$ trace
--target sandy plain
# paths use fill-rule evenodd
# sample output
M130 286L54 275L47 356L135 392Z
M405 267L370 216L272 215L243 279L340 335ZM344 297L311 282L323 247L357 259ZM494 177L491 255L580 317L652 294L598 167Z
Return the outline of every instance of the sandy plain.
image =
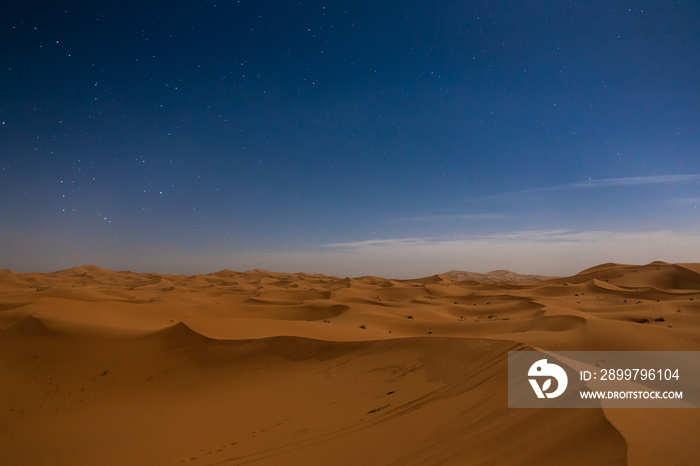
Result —
M194 276L109 271L92 265L45 274L0 270L0 463L11 465L243 465L591 465L698 465L700 410L694 409L507 409L507 352L515 350L700 350L700 264L653 263L644 266L604 264L565 278L522 276L502 271L484 275L455 272L407 281L368 276L355 278L229 270Z

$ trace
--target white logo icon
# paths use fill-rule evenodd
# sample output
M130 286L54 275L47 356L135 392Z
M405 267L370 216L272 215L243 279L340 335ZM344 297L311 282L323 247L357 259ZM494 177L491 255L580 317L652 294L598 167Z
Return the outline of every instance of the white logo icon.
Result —
M567 387L568 379L565 371L559 365L547 363L547 359L542 359L535 362L529 369L528 376L543 377L549 377L543 383L541 387L536 379L528 379L538 398L555 398L561 395ZM551 386L552 378L556 379L557 383L557 387L553 392L549 393L547 391Z

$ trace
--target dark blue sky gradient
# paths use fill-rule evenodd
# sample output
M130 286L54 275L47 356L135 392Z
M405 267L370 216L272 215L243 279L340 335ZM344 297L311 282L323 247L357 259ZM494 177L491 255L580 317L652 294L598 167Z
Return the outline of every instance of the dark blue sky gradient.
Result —
M572 273L598 259L599 239L576 240L578 255L562 256L555 246L578 234L639 234L635 251L606 259L619 261L670 260L700 261L691 246L699 230L700 170L700 6L697 2L615 1L570 2L552 1L322 2L292 1L93 1L27 2L12 6L1 17L0 121L0 267L46 271L90 262L112 268L192 273L256 267L335 274L425 275L455 268L478 270L519 267L523 272ZM644 234L671 234L685 250L652 249ZM501 241L527 249L536 243L543 258L505 256ZM415 239L414 250L440 245L442 254L412 257L405 239Z

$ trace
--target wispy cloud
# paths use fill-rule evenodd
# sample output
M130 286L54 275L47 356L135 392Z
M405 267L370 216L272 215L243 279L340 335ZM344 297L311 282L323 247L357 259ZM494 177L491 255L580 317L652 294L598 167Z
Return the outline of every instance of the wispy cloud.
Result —
M661 184L669 183L696 182L700 182L700 174L688 174L686 175L663 175L651 176L633 177L615 178L592 180L577 183L573 183L561 186L560 189L586 189L602 187L634 186L638 185Z
M596 264L607 262L633 263L640 264L660 260L672 262L700 262L700 236L667 231L629 232L601 231L538 230L534 231L519 231L485 235L474 235L459 238L421 237L365 240L351 242L324 244L318 257L332 257L340 264L377 275L397 277L418 276L458 269L482 272L497 269L508 269L525 273L536 273L548 275L569 275Z
M573 237L571 230L530 230L526 231L510 232L486 235L471 235L467 237L454 238L436 237L393 238L389 239L375 239L347 242L323 244L322 248L337 249L354 249L387 248L395 249L400 248L421 246L441 246L451 244L462 244L470 242L492 241L497 242L522 241L571 241Z
M488 197L488 199L508 199L530 194L561 191L604 188L615 187L627 187L647 185L677 183L700 182L700 174L686 174L684 175L663 175L596 179L590 179L585 181L519 191L509 192Z
M460 237L419 237L363 240L350 242L332 243L324 244L321 248L345 250L394 249L420 247L439 247L447 245L459 245L481 243L492 243L496 244L513 243L576 243L596 241L622 235L639 235L639 233L622 233L606 231L591 231L577 232L572 230L558 229L548 229L546 230L529 230L497 233L485 235L472 235ZM654 234L664 234L668 232L654 232ZM648 236L651 233L643 233Z
M508 218L510 216L500 213L483 213L479 214L454 214L432 215L401 217L392 220L405 221L428 222L457 221L470 221L493 220L499 220Z
M662 203L664 204L678 206L692 206L697 207L700 203L700 198L696 197L687 197L685 198L681 198L671 199Z
M349 242L333 243L324 244L321 247L325 249L333 249L348 250L355 249L378 248L398 248L418 246L423 246L435 242L436 244L442 241L437 238L424 237L422 238L411 238L389 239L373 239Z

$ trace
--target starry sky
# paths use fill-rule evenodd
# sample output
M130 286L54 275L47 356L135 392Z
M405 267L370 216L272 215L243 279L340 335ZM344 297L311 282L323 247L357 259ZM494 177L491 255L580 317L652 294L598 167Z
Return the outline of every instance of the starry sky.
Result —
M482 272L505 268L524 273L568 275L602 262L700 262L700 5L695 1L401 1L109 1L26 1L6 7L0 20L0 266L22 271L49 271L91 263L112 269L177 273L207 273L225 268L409 278L458 269Z

